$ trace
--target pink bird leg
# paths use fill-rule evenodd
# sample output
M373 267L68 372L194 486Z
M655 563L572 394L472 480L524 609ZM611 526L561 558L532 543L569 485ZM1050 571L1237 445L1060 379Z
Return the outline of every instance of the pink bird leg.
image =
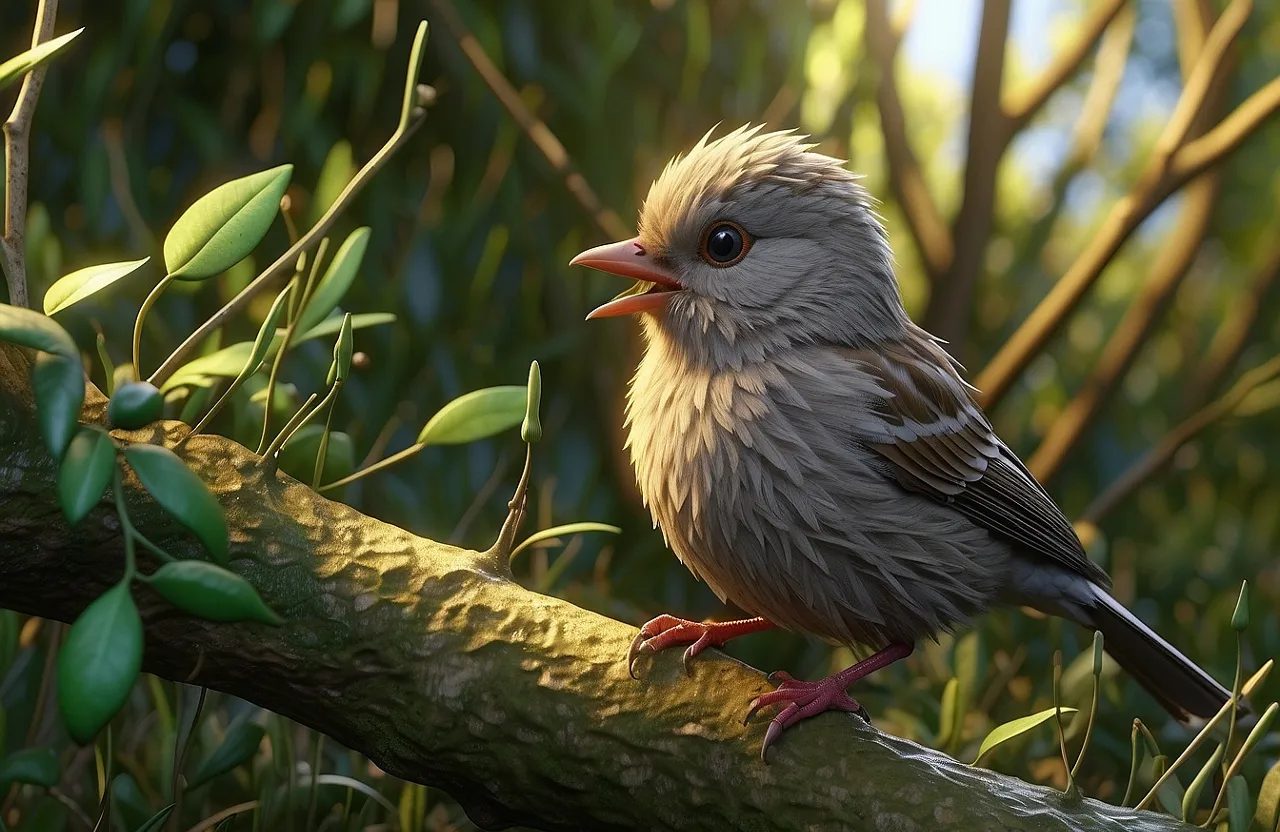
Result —
M770 705L785 703L781 710L772 720L767 730L761 749L761 758L764 759L768 748L788 728L799 722L828 710L835 710L858 714L870 721L862 705L847 694L847 690L852 684L874 672L910 655L914 648L907 644L892 644L872 656L818 682L796 680L782 670L770 676L782 680L775 691L758 696L752 702L744 724L759 710Z
M761 617L724 622L695 622L664 614L649 621L642 627L631 645L628 656L628 669L633 678L637 678L634 669L634 663L641 654L653 654L674 646L689 645L682 655L686 673L691 673L689 661L708 647L719 647L732 638L773 628L774 624Z

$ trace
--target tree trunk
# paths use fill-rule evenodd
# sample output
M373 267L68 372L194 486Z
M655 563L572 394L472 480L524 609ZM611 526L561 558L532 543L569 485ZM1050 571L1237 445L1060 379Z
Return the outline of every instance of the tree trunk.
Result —
M145 670L169 679L186 680L234 695L321 731L398 777L443 788L484 828L521 824L546 830L927 830L1187 830L1170 817L1078 799L962 763L879 731L848 715L826 714L788 731L765 765L758 756L765 721L741 725L746 703L770 687L761 673L711 650L684 676L678 650L641 663L641 681L629 678L624 659L634 628L523 588L483 555L423 539L328 500L283 474L266 475L251 452L219 436L190 440L182 456L207 482L228 512L234 566L286 620L285 625L215 624L183 616L144 586L134 589L146 626ZM118 522L106 501L74 530L67 527L56 498L56 468L37 438L29 381L29 354L0 343L0 607L68 622L121 575L123 558ZM197 545L130 482L128 498L138 529L178 556L201 556ZM128 435L129 441L173 442L185 428L173 421ZM90 389L84 419L101 421L104 399Z

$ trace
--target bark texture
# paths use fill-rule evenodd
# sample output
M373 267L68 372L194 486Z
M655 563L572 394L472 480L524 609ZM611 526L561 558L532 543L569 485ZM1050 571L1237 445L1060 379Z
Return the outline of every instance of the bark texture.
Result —
M145 587L135 591L146 626L146 672L184 681L200 663L195 682L238 696L317 729L365 755L393 775L445 789L486 829L521 824L546 830L1187 830L1168 817L1074 798L962 763L872 728L847 715L826 714L788 731L765 766L757 756L765 722L741 725L747 701L769 687L762 673L711 650L684 676L678 650L642 663L641 681L628 677L624 657L635 628L522 588L483 555L423 539L324 498L283 474L266 475L247 449L220 437L196 437L182 454L209 484L229 515L234 566L287 621L283 626L213 624L184 617ZM0 607L68 622L120 575L123 561L119 524L106 502L72 531L57 508L55 466L38 441L29 382L29 355L0 343ZM197 544L158 510L131 480L127 500L138 529L179 556L198 556ZM129 441L174 442L183 426L169 422L128 436ZM104 399L91 388L83 418L100 420Z

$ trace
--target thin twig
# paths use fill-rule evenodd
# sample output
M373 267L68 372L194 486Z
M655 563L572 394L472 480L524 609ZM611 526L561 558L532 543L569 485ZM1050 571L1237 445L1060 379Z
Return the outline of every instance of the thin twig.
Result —
M451 36L482 80L545 159L561 178L567 190L604 233L612 238L619 239L631 236L627 226L615 212L605 206L572 161L565 147L544 123L526 107L519 94L489 57L449 0L429 0L429 5L442 26Z
M889 184L900 207L912 238L916 243L926 271L932 282L936 282L949 267L953 257L953 239L923 176L922 170L909 141L902 102L898 92L894 66L902 32L896 31L889 17L885 0L866 0L866 48L878 65L877 102L889 175Z
M5 142L5 208L4 233L0 240L0 264L6 276L10 305L26 308L30 306L25 263L25 240L30 167L29 144L32 121L49 64L42 64L27 74L14 107L3 127ZM38 0L32 40L33 48L52 38L55 22L58 0Z
M299 256L322 238L368 182L409 139L425 120L425 108L413 104L418 94L417 78L426 37L425 21L419 27L414 43L406 78L401 119L392 135L373 157L362 167L315 225L269 267L188 337L160 366L147 380L158 387L167 380L206 337L240 312L258 295L272 288L275 279L293 270Z
M1003 110L1008 120L1008 130L1011 135L1019 132L1036 114L1054 93L1076 74L1089 54L1112 22L1127 4L1127 0L1107 0L1096 5L1083 22L1074 41L1057 55L1051 64L1032 82L1021 89L1004 97Z
M1179 450L1205 430L1231 414L1254 389L1280 375L1280 356L1276 356L1242 376L1228 392L1171 430L1145 455L1125 472L1088 506L1078 521L1096 525L1122 502L1170 462Z
M1214 26L1172 116L1151 154L1150 160L1129 193L1114 205L1097 233L1069 269L976 378L985 408L996 406L1030 362L1040 353L1076 308L1131 234L1163 200L1204 170L1223 159L1280 107L1280 77L1256 93L1202 137L1180 146L1172 142L1182 142L1193 125L1222 68L1231 41L1241 24L1239 9L1250 6L1249 0L1234 0Z

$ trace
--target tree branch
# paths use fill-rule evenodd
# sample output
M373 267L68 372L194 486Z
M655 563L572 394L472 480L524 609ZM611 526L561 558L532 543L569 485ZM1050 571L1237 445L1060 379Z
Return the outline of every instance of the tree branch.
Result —
M487 569L482 555L422 539L323 498L283 474L266 474L257 457L227 439L201 435L184 446L183 454L223 503L231 529L233 565L287 621L280 627L202 622L181 615L145 587L136 591L146 628L146 671L227 692L321 731L396 776L444 788L486 829L521 824L549 830L719 830L759 828L763 818L776 830L897 828L911 824L927 829L1156 830L1190 829L1167 816L1073 798L956 761L842 715L823 715L789 732L766 766L756 756L765 723L740 723L749 698L769 688L763 674L710 650L686 677L677 651L656 656L638 682L628 677L624 657L634 628L530 591ZM104 507L68 530L58 507L55 464L43 452L32 412L28 356L0 343L0 607L68 622L118 577L123 557L118 525ZM175 555L198 556L198 546L130 483L127 496L137 528ZM176 422L127 436L130 440L174 443L186 430ZM85 417L101 420L104 400L90 389Z
M597 226L612 239L628 238L632 233L618 215L602 203L583 175L577 170L564 146L545 124L526 107L519 94L489 57L449 0L429 0L429 5L440 23L453 39L486 85L562 180L566 188Z
M879 69L876 95L891 188L903 212L909 231L919 250L921 259L931 283L936 285L949 267L953 257L953 243L950 232L929 189L908 138L904 110L897 89L895 61L903 32L895 29L889 18L885 0L866 0L866 49L873 57Z
M10 305L27 308L30 304L25 263L25 237L30 166L29 143L32 121L48 68L46 63L27 73L14 107L3 126L5 141L5 208L4 233L0 240L0 264L6 276ZM32 41L33 48L52 38L55 22L58 0L38 0Z
M1003 111L1008 121L1008 131L1011 136L1017 134L1030 122L1051 96L1078 72L1084 61L1115 18L1126 5L1127 0L1104 0L1096 5L1082 24L1074 41L1055 57L1053 61L1034 81L1023 88L1004 97Z
M1220 163L1280 107L1280 78L1274 80L1253 95L1202 137L1181 145L1202 111L1202 105L1219 78L1228 48L1243 22L1240 9L1249 10L1250 0L1234 0L1213 27L1174 112L1153 149L1150 160L1128 194L1114 206L1089 244L1059 281L995 355L977 378L984 407L995 407L1034 357L1040 353L1077 307L1129 236L1164 199L1213 165Z
M1011 136L1000 102L1010 15L1010 0L984 0L972 82L968 138L962 202L952 228L954 255L944 277L934 283L925 316L925 328L950 343L949 350L961 359L967 337L974 296L992 226L998 169Z

